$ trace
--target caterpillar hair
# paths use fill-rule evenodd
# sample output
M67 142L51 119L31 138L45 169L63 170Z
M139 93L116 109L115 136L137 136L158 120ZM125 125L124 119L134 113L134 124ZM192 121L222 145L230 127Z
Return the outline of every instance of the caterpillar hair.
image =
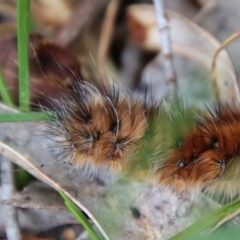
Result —
M165 104L138 98L114 87L109 87L99 90L87 82L80 82L71 94L65 95L60 101L56 101L56 119L49 124L49 133L53 143L52 148L60 161L65 161L75 166L83 167L90 166L97 168L104 166L118 171L130 169L137 175L141 174L145 176L151 176L161 186L166 186L178 191L205 191L212 194L224 192L232 197L236 195L240 188L239 174L240 126L240 109L234 104L218 104L213 108L209 108L205 111L191 108L186 108L180 104Z
M132 96L125 97L122 92L114 87L104 89L100 92L97 88L85 82L80 82L74 89L72 93L63 97L62 100L55 102L56 110L56 120L50 123L50 134L53 138L54 142L52 148L57 154L58 159L62 160L74 165L82 167L90 166L97 167L106 166L118 170L123 169L133 152L135 143L143 137L147 124L147 120L148 110L146 104Z
M240 130L240 109L235 105L216 105L213 109L209 109L208 112L202 115L200 120L190 129L180 147L172 151L172 152L166 160L166 164L164 167L168 171L159 172L160 177L158 182L169 184L178 189L184 189L188 188L196 190L203 190L213 195L223 193L232 198L238 194L240 188L239 179L239 170Z
M189 129L185 135L183 140L178 148L173 149L165 161L164 167L159 169L159 182L170 185L177 189L183 189L190 188L211 191L226 191L231 195L238 190L240 186L229 184L230 188L225 189L227 182L231 182L238 175L237 168L234 174L232 167L237 165L240 146L240 121L240 113L237 106L223 105L218 105L212 109L208 109L208 113L203 113ZM231 170L231 174L229 174L230 168Z

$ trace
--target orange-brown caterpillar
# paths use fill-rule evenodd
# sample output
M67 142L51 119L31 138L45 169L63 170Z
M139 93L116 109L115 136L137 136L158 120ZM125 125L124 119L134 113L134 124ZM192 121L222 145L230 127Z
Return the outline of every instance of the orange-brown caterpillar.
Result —
M240 174L239 171L240 135L240 113L239 108L227 105L223 106L218 105L217 107L206 114L202 115L201 121L197 121L189 130L179 148L174 149L168 157L164 167L167 171L160 173L159 183L169 184L177 189L196 189L200 190L205 189L209 192L214 194L219 193L228 193L228 195L233 197L240 190L240 185L237 180Z
M53 147L57 152L60 158L65 160L74 165L80 166L93 165L96 167L106 166L115 169L121 169L126 163L134 152L134 146L139 139L143 137L147 124L148 109L143 102L136 99L132 96L124 98L121 93L113 87L111 93L105 89L101 92L91 85L85 82L81 82L70 95L66 95L62 100L56 104L57 108L62 110L57 111L57 121L52 122L50 131L53 136L55 143Z
M105 89L101 91L87 83L81 82L72 94L65 96L62 101L57 102L57 119L51 123L50 133L54 142L53 146L60 158L74 165L79 166L91 165L97 167L105 166L117 170L132 169L134 175L140 172L144 175L150 175L162 186L169 186L179 191L190 190L204 190L214 193L223 191L232 196L236 194L240 188L240 181L232 181L238 177L240 141L240 110L237 106L223 105L218 104L213 110L203 111L192 109L185 109L179 104L174 104L170 107L166 104L157 104L150 101L140 99L112 88Z

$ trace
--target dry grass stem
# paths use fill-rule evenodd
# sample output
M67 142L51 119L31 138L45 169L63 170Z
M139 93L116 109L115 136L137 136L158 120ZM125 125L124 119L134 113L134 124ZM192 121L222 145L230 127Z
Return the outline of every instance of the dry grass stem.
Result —
M99 42L98 55L98 66L100 73L101 78L104 82L105 81L107 80L105 74L105 65L107 60L109 49L113 35L114 30L114 26L117 14L120 4L120 0L113 0L111 1L110 1L107 9L105 15L102 25L101 33Z
M9 160L2 156L0 156L1 170L1 177L2 191L2 195L1 200L7 200L11 198L15 191L13 169L13 164ZM5 214L6 212L5 224L7 239L10 240L21 240L21 233L18 224L17 215L17 211L15 207L11 206L4 206Z
M172 55L172 50L171 43L169 26L169 22L165 14L163 0L154 0L154 3L157 15L158 24L160 33L161 41L161 45L162 53L164 58L165 70L166 77L169 84L174 84L176 88L177 86L177 82L176 73L174 67Z

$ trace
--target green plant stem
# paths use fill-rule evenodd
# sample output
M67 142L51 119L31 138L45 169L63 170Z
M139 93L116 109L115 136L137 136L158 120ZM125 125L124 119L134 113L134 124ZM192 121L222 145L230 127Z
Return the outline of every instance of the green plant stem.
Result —
M11 93L12 92L10 92L5 79L1 70L0 71L0 94L4 103L10 106L15 106L14 98L13 97Z
M18 43L18 54L19 76L19 101L20 109L24 111L29 111L30 107L30 94L29 73L28 53L29 43L29 28L28 24L29 22L30 0L18 0L17 3L17 11L18 15L17 19Z
M11 122L28 121L36 121L47 120L51 119L54 115L53 113L49 112L22 112L18 113L6 113L0 114L0 122Z
M59 191L59 193L64 200L67 207L77 219L82 225L88 233L92 240L102 240L102 239L93 227L92 225L81 211L76 204L71 201L63 192Z
M221 208L214 211L186 229L173 237L171 240L187 240L194 239L205 230L206 230L214 226L218 223L223 219L237 211L239 211L240 207L240 203L239 199L237 199L227 204Z

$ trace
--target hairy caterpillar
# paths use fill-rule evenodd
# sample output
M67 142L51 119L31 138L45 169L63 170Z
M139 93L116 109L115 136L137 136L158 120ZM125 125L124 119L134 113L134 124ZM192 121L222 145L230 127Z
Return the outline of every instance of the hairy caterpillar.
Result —
M57 121L52 122L50 131L56 143L54 147L58 149L58 153L59 157L74 165L82 166L92 164L99 167L105 165L114 169L121 169L133 151L134 145L144 134L147 124L147 120L148 110L145 104L133 97L125 98L121 96L120 92L113 88L109 91L100 92L97 88L85 82L80 82L72 95L67 95L59 102L57 102L57 109L62 109L57 112Z
M239 193L240 183L234 179L238 178L238 159L240 147L240 112L238 106L229 104L224 105L220 104L206 111L184 107L179 102L171 104L159 103L150 99L142 99L118 90L114 87L106 87L100 90L86 82L80 82L71 94L65 95L61 101L56 102L56 120L50 123L49 132L53 141L52 149L56 152L58 159L80 167L89 166L96 168L105 166L118 171L132 169L133 175L150 176L161 186L167 186L179 191L193 190L200 191L204 190L213 194L223 191L232 197Z

